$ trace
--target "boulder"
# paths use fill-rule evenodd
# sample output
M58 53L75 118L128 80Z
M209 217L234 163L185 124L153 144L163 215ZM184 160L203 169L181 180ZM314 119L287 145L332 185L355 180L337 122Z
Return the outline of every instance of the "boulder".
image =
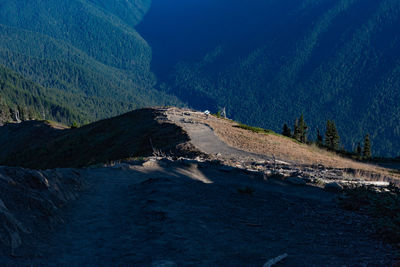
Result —
M159 166L157 161L153 159L150 159L142 163L142 166L145 167L149 167L149 168L153 167L157 167Z

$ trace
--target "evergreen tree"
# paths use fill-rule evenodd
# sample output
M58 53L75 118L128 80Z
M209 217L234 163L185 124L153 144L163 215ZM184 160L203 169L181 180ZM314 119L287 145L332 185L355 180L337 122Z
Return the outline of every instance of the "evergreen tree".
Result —
M285 123L283 127L282 135L284 136L291 137L292 137L291 129L290 129L286 123Z
M325 137L325 145L330 149L334 150L338 150L339 149L340 139L335 123L332 121L328 120L327 123Z
M300 142L305 143L307 142L307 133L308 127L304 120L304 118L303 113L300 117L298 125L300 134Z
M358 143L356 150L356 154L359 159L361 159L362 155L362 148L360 143Z
M307 131L308 127L304 120L304 118L303 113L300 117L300 119L296 119L294 129L293 138L303 143L306 143L307 141Z
M372 155L371 150L371 146L369 134L368 133L365 137L364 144L364 149L363 153L364 159L371 159Z

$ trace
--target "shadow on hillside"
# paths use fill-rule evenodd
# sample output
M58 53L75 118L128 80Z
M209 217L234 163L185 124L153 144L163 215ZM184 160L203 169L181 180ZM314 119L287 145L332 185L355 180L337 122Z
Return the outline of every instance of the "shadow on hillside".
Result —
M24 257L6 259L12 264L49 266L116 265L151 266L154 262L166 260L174 262L179 266L183 265L224 266L261 266L268 260L284 253L290 254L281 266L323 266L328 262L334 266L361 264L373 265L377 263L390 266L394 257L393 249L374 240L368 234L369 225L365 217L338 208L333 200L336 195L314 187L289 185L279 180L264 180L262 176L247 174L237 169L227 169L219 165L184 162L146 162L144 166L123 164L112 167L81 170L82 179L89 185L80 198L64 209L65 223L57 225L54 231L32 244L41 256L32 258L33 251L25 248L17 252Z
M335 195L314 187L304 186L300 187L289 185L278 180L265 181L262 177L249 175L237 170L221 171L220 166L200 166L196 164L173 164L151 169L138 169L130 170L144 179L140 182L132 184L129 188L133 235L140 245L133 243L131 248L136 253L128 261L138 264L149 264L158 260L171 260L180 265L191 264L216 265L261 266L269 259L285 253L290 255L282 266L320 266L329 262L333 265L342 265L363 262L373 264L386 258L389 262L393 255L382 246L380 252L376 252L377 241L365 234L368 224L364 217L339 209L333 201Z

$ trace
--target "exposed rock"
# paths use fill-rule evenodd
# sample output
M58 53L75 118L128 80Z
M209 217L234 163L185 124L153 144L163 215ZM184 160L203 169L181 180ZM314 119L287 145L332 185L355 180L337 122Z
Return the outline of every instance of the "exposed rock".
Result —
M300 171L297 170L295 171L290 174L292 178L293 177L298 177L303 175L304 174Z
M320 164L318 164L317 168L321 170L325 170L326 168L324 165Z
M264 176L269 177L267 176L271 176L273 172L271 170L267 170L264 172Z
M197 166L199 162L197 161L192 159L182 158L181 160L180 158L180 162L184 164L186 166L193 166L193 165Z
M144 167L156 167L158 166L158 162L155 160L151 159L146 161L141 165Z

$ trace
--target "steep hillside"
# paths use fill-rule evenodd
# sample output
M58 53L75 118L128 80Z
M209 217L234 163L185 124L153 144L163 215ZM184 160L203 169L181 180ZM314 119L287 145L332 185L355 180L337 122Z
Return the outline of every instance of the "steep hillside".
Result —
M155 82L155 77L149 71L151 56L151 49L143 38L135 31L134 26L138 23L149 6L149 1L49 1L3 1L0 5L0 63L10 68L35 82L64 96L63 102L68 106L79 109L85 119L90 121L119 114L140 107L146 106L178 103L177 99L156 91L152 88ZM66 91L67 96L63 95Z
M159 110L151 109L141 109L116 117L100 121L75 129L65 129L46 122L34 121L29 121L18 124L9 124L0 128L0 165L19 166L42 169L65 167L79 167L142 156L148 156L159 150L165 152L181 155L197 153L194 149L187 150L188 146L187 141L189 140L185 132L174 124L165 121L164 115Z
M0 65L0 123L11 121L27 120L32 119L46 119L55 120L66 123L70 123L82 120L82 118L78 115L79 113L65 107L64 103L62 103L62 99L58 98L54 91L45 89L10 70Z
M142 36L147 40L154 50L153 69L161 79L159 87L178 96L184 101L199 109L215 109L226 106L230 117L243 122L280 131L283 123L292 123L302 112L311 127L311 136L315 136L317 128L324 129L327 118L335 120L346 149L353 149L366 133L372 134L374 155L397 156L400 149L400 94L398 88L400 84L400 54L398 48L400 44L400 3L395 0L385 0L381 1L363 0L320 1L292 0L251 1L245 5L240 0L210 1L154 0L150 10L138 28Z

